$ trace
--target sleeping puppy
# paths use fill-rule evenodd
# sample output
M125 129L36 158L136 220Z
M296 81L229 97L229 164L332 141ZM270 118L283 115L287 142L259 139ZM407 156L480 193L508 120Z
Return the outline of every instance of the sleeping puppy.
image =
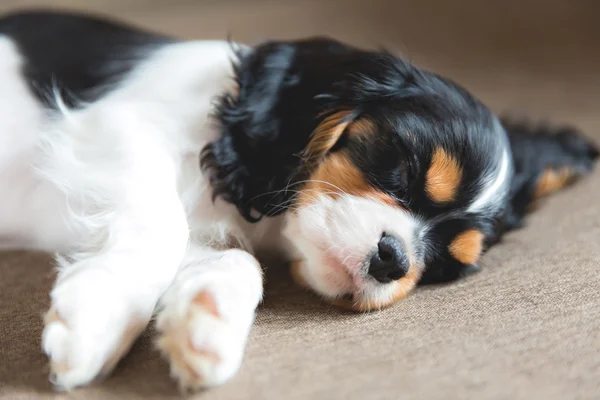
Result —
M34 249L56 253L58 273L43 331L43 351L50 357L51 381L62 390L84 385L110 372L155 314L160 335L158 343L181 387L193 389L220 384L232 377L241 365L245 343L262 295L263 276L255 254L279 253L291 262L294 278L329 302L358 311L380 310L409 295L418 283L449 282L476 270L480 255L507 230L518 227L532 201L589 172L598 151L574 130L536 131L502 122L486 107L459 85L384 52L365 51L328 39L268 42L252 47L222 41L181 41L91 16L27 11L0 19L0 187L4 198L0 210L0 246L4 249Z

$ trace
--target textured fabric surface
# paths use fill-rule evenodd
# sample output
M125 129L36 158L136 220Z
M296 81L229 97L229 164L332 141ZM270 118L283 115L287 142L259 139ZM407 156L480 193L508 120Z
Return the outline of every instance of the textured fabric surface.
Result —
M421 289L404 301L387 310L358 316L334 309L295 287L284 269L273 266L268 271L267 293L250 338L244 364L238 376L225 386L192 396L198 399L565 399L600 399L600 249L597 243L600 232L600 170L578 185L546 201L523 230L510 234L503 244L492 249L483 259L483 272L456 284ZM600 27L597 23L600 3L589 1L562 1L528 2L459 0L389 1L373 0L303 1L67 0L47 2L2 0L0 12L24 5L56 5L109 13L154 29L186 37L222 38L231 33L233 38L251 43L267 38L288 38L324 33L364 46L384 45L393 50L401 50L420 64L458 80L497 111L512 110L577 125L600 140ZM0 399L174 399L180 397L168 375L168 367L153 348L153 331L147 331L112 376L100 384L68 394L52 393L40 348L41 314L47 307L53 272L48 257L24 253L0 254Z

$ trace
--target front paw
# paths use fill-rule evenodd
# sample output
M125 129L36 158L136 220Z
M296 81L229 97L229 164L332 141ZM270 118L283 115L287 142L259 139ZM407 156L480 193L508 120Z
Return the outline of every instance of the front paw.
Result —
M128 350L135 339L148 322L145 318L133 318L127 312L127 302L117 300L114 295L108 296L93 289L95 283L89 286L78 284L63 286L54 292L52 306L45 316L45 325L42 336L42 347L50 362L50 380L57 390L68 390L89 384L107 375Z
M241 365L247 336L251 322L243 315L241 320L232 315L226 318L220 310L215 297L208 289L203 289L187 303L162 312L157 324L158 329L161 333L158 345L162 353L170 361L171 376L178 381L182 390L194 390L223 384L236 374Z

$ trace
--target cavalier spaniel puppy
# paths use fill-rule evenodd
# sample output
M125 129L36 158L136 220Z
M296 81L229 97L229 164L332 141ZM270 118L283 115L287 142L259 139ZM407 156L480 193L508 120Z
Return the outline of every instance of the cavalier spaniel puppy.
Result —
M332 303L358 311L379 310L407 296L417 284L450 281L476 270L480 255L507 230L518 226L532 200L563 187L574 178L589 172L598 153L590 142L573 130L531 132L529 128L500 121L489 109L459 85L385 52L361 50L329 39L261 43L253 48L224 41L184 41L147 32L102 18L81 15L31 11L0 18L0 185L3 196L0 211L0 247L34 249L56 253L58 273L43 331L43 350L50 358L51 380L58 388L71 389L108 374L156 314L160 348L171 365L172 374L184 388L199 388L224 383L236 373L263 289L263 275L255 254L277 252L291 262L294 278Z

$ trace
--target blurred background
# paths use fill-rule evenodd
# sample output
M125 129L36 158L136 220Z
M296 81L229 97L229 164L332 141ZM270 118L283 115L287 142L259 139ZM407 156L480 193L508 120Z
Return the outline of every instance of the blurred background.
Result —
M197 396L202 399L430 399L549 399L600 398L600 278L598 273L600 222L597 203L600 174L596 174L569 192L555 197L528 221L528 226L488 253L483 259L484 271L469 280L445 287L422 289L390 310L366 315L348 315L333 309L291 284L284 270L269 270L265 300L251 335L242 371L230 384ZM229 36L251 45L266 39L287 39L325 34L367 48L383 47L406 56L421 66L456 80L499 113L506 112L575 125L600 140L600 1L590 0L197 0L0 0L0 12L36 7L82 10L117 17L145 28L187 39L225 39ZM153 349L151 328L106 383L66 397L52 393L46 377L46 360L40 352L41 313L48 307L48 293L53 277L47 257L22 253L0 255L0 399L66 398L97 399L125 398L154 399L179 398L174 384L168 378L168 367Z
M600 2L593 0L524 0L247 0L1 0L0 11L37 6L66 8L96 12L116 16L145 27L184 38L221 39L231 35L233 39L252 44L265 39L295 38L312 35L327 35L366 47L383 46L393 51L401 52L418 64L449 76L473 91L496 110L512 109L555 119L563 119L577 111L580 124L586 125L599 98L600 44Z

